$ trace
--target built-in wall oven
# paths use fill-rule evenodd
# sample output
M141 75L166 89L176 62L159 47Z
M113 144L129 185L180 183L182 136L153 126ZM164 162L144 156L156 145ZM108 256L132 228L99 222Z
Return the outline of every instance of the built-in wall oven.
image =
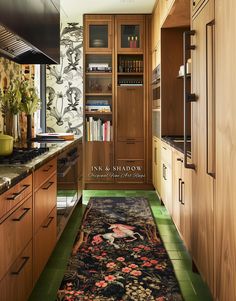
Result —
M65 227L72 213L75 206L81 198L82 184L80 185L82 181L82 172L79 171L82 170L82 162L81 158L82 154L82 147L81 143L74 144L58 155L57 164L57 237L59 238Z
M160 138L161 133L160 132L160 117L161 119L160 112L161 101L160 92L160 65L159 65L153 70L152 75L152 135L156 137Z

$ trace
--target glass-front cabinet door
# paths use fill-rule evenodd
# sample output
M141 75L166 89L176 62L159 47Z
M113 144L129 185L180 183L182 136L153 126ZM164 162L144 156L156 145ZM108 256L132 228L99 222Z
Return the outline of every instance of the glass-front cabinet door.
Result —
M85 15L85 19L84 22L86 30L84 31L86 35L87 35L85 40L86 42L86 52L107 52L112 51L113 45L113 16L104 15L100 16L101 15Z
M117 51L120 52L142 52L143 50L144 27L144 20L143 16L132 16L126 15L124 16L117 16L116 19L116 27L118 40Z

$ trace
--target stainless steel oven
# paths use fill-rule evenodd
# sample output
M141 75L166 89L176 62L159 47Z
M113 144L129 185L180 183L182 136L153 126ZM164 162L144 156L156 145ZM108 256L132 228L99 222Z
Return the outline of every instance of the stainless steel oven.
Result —
M153 109L158 108L160 108L160 64L153 70L152 75L152 105Z
M82 160L80 160L82 155L82 150L79 143L78 144L74 144L59 155L57 161L57 237L59 238L66 225L68 220L72 213L75 206L78 202L81 196L79 183L81 179L80 171L81 167L80 165Z

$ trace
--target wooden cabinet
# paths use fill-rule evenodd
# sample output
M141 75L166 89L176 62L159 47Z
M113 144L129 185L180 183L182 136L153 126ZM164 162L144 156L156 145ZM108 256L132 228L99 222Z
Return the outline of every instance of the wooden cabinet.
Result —
M101 52L105 51L106 52L112 52L113 46L113 16L109 15L85 15L84 20L85 31L84 29L85 36L84 43L85 41L85 50L87 53L90 52Z
M125 182L127 188L134 188L134 183L144 183L146 188L151 185L151 140L151 121L151 106L148 100L150 94L149 75L151 68L151 62L148 55L148 48L151 43L149 37L151 33L151 16L139 15L111 15L113 44L112 52L97 48L96 53L91 52L90 48L85 48L85 70L84 117L84 174L85 188L123 188L118 184ZM123 169L127 162L127 168L133 165L142 167L142 176L137 180L134 175L126 178L119 179L120 172L116 174L116 168L119 163ZM88 24L92 24L93 15L85 15L85 45L89 44ZM104 139L103 130L101 136L101 126L109 129L109 138ZM108 14L103 18L109 18ZM115 169L113 174L113 165Z
M19 255L15 260L5 276L0 282L1 301L26 301L30 294L33 287L32 276L33 267L32 250L32 241L30 241L23 251Z
M172 215L172 153L171 149L166 143L162 142L161 145L161 176L162 174L161 183L161 197L163 202L168 210L170 215Z
M144 140L144 106L143 91L143 87L118 87L117 90L116 118L116 122L117 140L120 141L124 141L128 140L132 141Z
M154 50L159 43L160 41L160 7L160 2L156 1L156 5L153 12L152 17L152 50Z
M215 54L216 69L215 70L215 75L216 127L216 166L215 201L214 218L215 240L214 248L215 260L214 264L215 268L215 299L218 301L236 300L236 275L235 271L236 263L236 224L235 220L236 204L236 187L235 183L236 157L235 140L236 126L235 111L236 113L235 90L235 69L236 65L235 56L236 37L235 33L236 23L236 0L228 0L226 1L215 1L215 18L216 22L215 29L215 39L216 43Z
M0 196L1 210L2 215L0 221L0 241L2 242L0 246L0 281L1 301L25 301L29 295L32 289L32 231L33 221L32 188L32 175L30 175L24 179Z
M20 202L32 193L32 175L30 175L24 179L1 195L0 196L0 220L7 212L8 214L13 211Z
M161 142L158 138L154 137L153 138L153 152L152 159L153 157L152 166L153 184L155 188L159 195L161 195Z
M173 207L172 216L173 220L186 246L189 251L191 250L191 243L192 239L191 232L191 219L192 197L192 171L184 167L184 158L183 154L175 150L173 152L173 200L172 209Z
M170 10L172 6L175 1L176 0L160 0L160 24L163 24L166 19L167 15L168 15Z
M196 46L196 49L192 51L192 92L196 94L197 101L192 104L192 162L196 167L192 174L193 179L192 194L192 256L195 263L203 278L205 278L213 294L214 290L213 270L214 266L214 248L213 241L214 235L213 226L214 220L213 216L214 200L214 178L207 171L208 162L207 131L208 128L206 108L210 99L207 97L210 85L209 79L206 72L208 58L207 53L209 45L208 44L211 35L206 36L209 25L214 19L214 0L209 0L199 14L193 19L192 28L196 33L192 40L192 44Z
M50 256L55 246L56 242L57 229L56 214L56 207L54 207L54 208L48 215L39 228L37 232L34 237L34 283L37 281Z
M8 269L19 255L28 243L32 238L32 197L30 197L15 209L15 211L4 219L0 224L0 240L5 243L1 243L0 252L0 278L1 280Z
M116 182L119 183L143 183L146 177L145 172L144 160L117 160L116 165L117 166L114 166L117 177L116 178Z
M57 178L56 174L57 170L56 161L56 157L50 161L42 166L37 170L35 171L34 176L35 189L34 196L34 237L33 241L34 245L33 266L33 284L37 281L44 267L47 262L52 251L56 243L57 231L56 224L57 226L56 212L57 190Z
M130 53L128 52L134 53L143 52L145 47L144 40L145 24L144 19L145 21L144 16L140 15L120 15L116 16L116 21L117 43L117 49L118 53Z
M113 143L111 142L90 142L90 143L86 145L86 151L87 153L85 155L86 161L84 162L85 166L85 174L84 174L86 183L87 182L112 182L114 181L113 177L111 177L112 168L113 164Z

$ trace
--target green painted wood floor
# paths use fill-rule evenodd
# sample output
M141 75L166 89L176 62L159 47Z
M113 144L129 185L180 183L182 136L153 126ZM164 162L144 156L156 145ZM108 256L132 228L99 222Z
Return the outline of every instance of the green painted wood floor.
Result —
M154 191L125 191L115 190L111 191L103 190L87 190L83 192L83 204L76 208L69 222L45 268L30 297L29 301L55 301L56 292L61 282L74 240L79 228L84 210L90 197L99 196L139 196L146 197L149 201L163 241L171 259L175 270L176 275L180 285L185 301L208 301L212 300L211 296L207 287L199 275L192 272L191 269L191 259L184 246L172 221L167 211L164 206L161 206L159 199Z

